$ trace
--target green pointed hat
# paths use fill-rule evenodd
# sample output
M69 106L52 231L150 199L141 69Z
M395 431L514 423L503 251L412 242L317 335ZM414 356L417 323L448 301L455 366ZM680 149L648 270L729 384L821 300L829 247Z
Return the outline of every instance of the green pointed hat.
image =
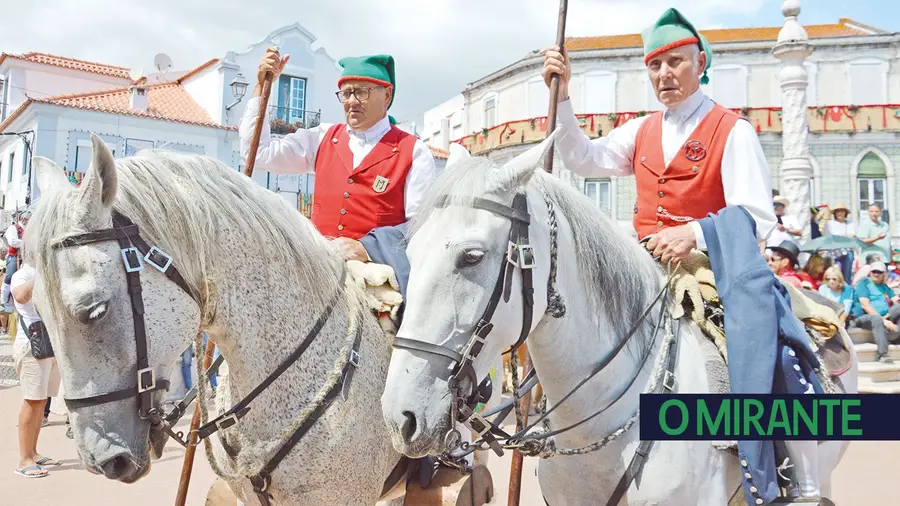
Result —
M388 108L392 105L396 91L394 58L389 55L367 55L369 56L351 57L346 57L341 59L338 63L343 69L342 73L338 81L338 86L341 86L343 82L350 80L361 80L388 87L394 89ZM391 123L395 125L395 120L390 116Z
M664 12L654 25L643 32L642 37L644 43L645 65L655 57L665 52L675 48L692 44L698 44L708 57L701 80L701 84L708 84L709 80L707 72L711 64L712 56L712 50L706 38L676 9L670 8Z

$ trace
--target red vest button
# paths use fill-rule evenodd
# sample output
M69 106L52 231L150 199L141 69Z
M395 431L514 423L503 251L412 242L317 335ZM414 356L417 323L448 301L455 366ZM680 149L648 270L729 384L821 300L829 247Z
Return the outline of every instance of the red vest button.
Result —
M344 229L344 226L340 224L337 227L338 230L341 231Z
M353 184L353 182L354 182L352 178L347 180L348 184Z
M658 182L661 184L664 184L666 181L666 179L664 178L660 178Z
M347 214L347 213L346 209L342 209L341 208L340 213L343 215Z
M664 195L664 192L660 191L658 194L659 197L664 197L665 193Z
M351 195L347 192L344 192L344 198L349 198L350 196Z

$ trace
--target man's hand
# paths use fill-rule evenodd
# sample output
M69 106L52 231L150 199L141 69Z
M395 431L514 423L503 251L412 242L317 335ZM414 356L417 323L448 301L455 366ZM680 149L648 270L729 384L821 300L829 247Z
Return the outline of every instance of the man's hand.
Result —
M660 258L661 262L665 265L671 260L681 260L687 258L691 251L696 248L696 237L693 228L688 224L665 229L650 238L646 244L646 250L651 251L654 258Z
M279 51L274 48L268 48L266 52L261 59L258 68L257 78L258 82L254 90L254 96L260 96L263 83L268 72L272 72L273 76L273 82L280 75L289 59L290 55L281 58Z
M545 83L549 88L551 83L551 79L554 74L559 74L559 88L557 100L559 102L565 101L568 97L568 85L571 75L571 67L565 47L561 52L559 46L553 46L542 51L545 58L542 74Z
M345 261L348 260L356 260L362 262L370 262L367 252L360 241L344 237L340 237L333 240L332 244L343 257Z

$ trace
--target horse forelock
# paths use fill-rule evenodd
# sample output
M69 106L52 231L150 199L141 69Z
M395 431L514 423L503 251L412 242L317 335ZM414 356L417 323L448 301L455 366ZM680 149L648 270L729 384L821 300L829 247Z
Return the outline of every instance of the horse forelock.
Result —
M337 267L340 259L309 221L276 194L251 181L212 157L182 154L163 150L147 150L133 156L116 160L117 193L113 208L136 223L144 240L171 255L175 266L195 293L208 295L216 292L216 277L238 275L232 272L216 272L216 259L226 254L243 255L242 251L223 251L221 233L225 227L244 236L248 244L263 244L264 248L253 248L263 256L248 259L250 264L265 271L276 265L284 269L285 275L271 281L283 287L334 286L337 281ZM90 231L92 226L83 222L78 211L82 191L71 187L39 200L25 233L26 256L41 274L54 314L61 308L60 292L59 263L65 259L66 251L53 249L53 244L66 237ZM329 290L312 290L307 295L313 304L324 305L331 294ZM216 313L208 297L202 302L204 324Z
M528 183L528 188L548 197L570 228L574 242L574 254L578 261L577 275L585 294L587 310L595 314L604 314L614 330L614 336L603 333L604 337L623 337L651 302L661 284L659 268L645 250L629 237L586 196L559 178L535 167L535 173ZM463 160L444 170L423 199L416 216L411 222L407 232L407 238L411 237L428 222L435 211L443 210L440 223L469 226L475 222L478 211L471 206L473 197L488 198L510 205L514 194L496 195L492 185L500 167L485 157L474 157ZM639 332L631 349L636 352L644 352L651 343L652 332ZM543 200L531 199L530 207L544 205ZM448 198L452 206L443 205ZM560 270L567 269L566 265L559 265ZM546 227L546 223L531 224Z

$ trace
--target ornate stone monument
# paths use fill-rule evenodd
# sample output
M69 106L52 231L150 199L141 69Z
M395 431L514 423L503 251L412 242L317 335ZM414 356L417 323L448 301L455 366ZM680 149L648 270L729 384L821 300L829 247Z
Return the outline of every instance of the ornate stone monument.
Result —
M807 98L808 74L803 63L813 50L806 32L797 19L800 12L800 0L784 0L782 7L785 22L779 34L772 54L782 62L779 78L782 95L783 157L780 169L781 175L781 194L791 202L785 213L795 216L803 227L803 234L798 242L803 242L810 239L810 181L813 175L808 146L808 123Z

